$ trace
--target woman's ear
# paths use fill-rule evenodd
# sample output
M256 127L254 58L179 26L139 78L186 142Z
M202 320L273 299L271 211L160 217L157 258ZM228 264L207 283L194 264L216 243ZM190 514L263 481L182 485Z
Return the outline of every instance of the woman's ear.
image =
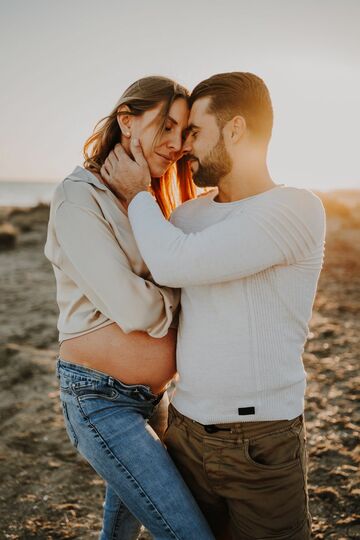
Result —
M123 135L127 138L131 138L131 127L133 116L130 111L129 107L127 105L123 105L119 107L117 117L117 121L121 131L122 135Z

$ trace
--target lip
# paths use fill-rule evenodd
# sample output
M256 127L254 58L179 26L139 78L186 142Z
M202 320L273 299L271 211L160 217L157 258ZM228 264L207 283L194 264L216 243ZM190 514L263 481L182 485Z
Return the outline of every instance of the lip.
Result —
M156 152L156 154L160 157L165 161L168 163L172 163L173 161L172 159L168 157L163 155Z
M190 165L190 168L194 168L192 167L196 164L198 164L198 160L196 159L189 159L188 161Z

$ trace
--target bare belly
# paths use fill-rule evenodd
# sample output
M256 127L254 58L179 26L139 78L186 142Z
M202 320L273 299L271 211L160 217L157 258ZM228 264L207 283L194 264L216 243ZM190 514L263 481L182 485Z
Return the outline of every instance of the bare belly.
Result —
M126 334L114 323L79 337L67 340L62 343L60 349L60 355L63 360L88 367L105 373L127 384L144 384L150 386L154 393L159 393L174 376L176 372L175 354L176 350L176 330L170 328L167 336L159 339L150 337L146 332L133 332Z

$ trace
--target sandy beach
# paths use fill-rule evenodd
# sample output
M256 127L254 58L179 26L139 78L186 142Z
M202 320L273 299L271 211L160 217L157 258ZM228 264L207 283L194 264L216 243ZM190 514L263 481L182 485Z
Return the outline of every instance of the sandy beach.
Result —
M44 204L32 209L1 208L0 223L9 223L10 229L0 229L0 377L2 390L0 400L1 441L0 446L0 539L97 539L101 519L104 484L72 447L65 432L58 397L57 381L54 372L57 347L55 284L51 266L43 255L48 209ZM355 196L324 199L329 215L325 265L320 280L304 361L308 376L306 412L309 458L309 487L314 539L344 539L360 538L358 423L359 407L356 399L360 381L357 372L360 354L360 216L360 194Z

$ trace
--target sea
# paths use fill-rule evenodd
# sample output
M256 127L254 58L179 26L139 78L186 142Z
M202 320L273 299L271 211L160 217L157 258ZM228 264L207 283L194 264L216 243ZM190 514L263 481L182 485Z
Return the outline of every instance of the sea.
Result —
M40 203L49 203L51 200L57 184L56 182L37 181L22 181L14 180L8 181L0 180L0 207L7 206L29 207L34 206Z

